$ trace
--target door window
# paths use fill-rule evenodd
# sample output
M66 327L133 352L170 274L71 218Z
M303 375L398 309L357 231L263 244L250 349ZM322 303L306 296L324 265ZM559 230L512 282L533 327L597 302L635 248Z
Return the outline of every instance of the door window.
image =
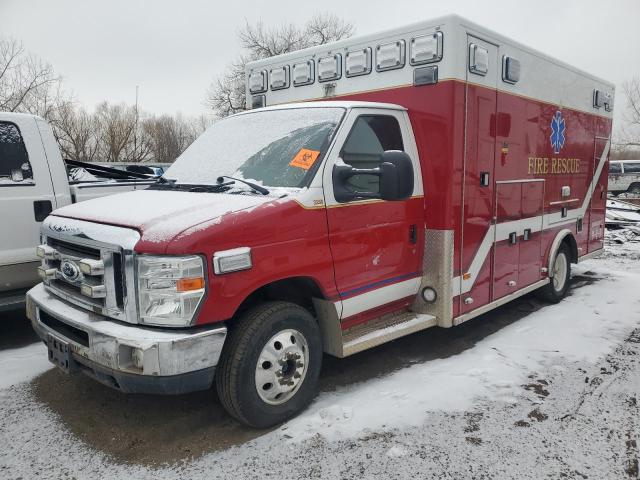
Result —
M624 173L640 173L640 162L629 162L624 164Z
M19 130L16 125L6 122L0 122L0 184L23 183L33 183L33 174L24 142Z
M379 166L384 152L390 150L404 150L399 123L395 117L382 115L363 115L357 119L342 149L340 156L345 163L355 168L364 169L371 169ZM379 193L379 176L363 174L351 177L347 183L355 191L360 192Z

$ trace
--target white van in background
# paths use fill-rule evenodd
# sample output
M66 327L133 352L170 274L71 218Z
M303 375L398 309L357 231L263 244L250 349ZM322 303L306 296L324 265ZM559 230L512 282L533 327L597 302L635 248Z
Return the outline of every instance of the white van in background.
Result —
M616 196L622 193L630 193L640 195L640 160L611 160L609 167L608 186L609 192Z

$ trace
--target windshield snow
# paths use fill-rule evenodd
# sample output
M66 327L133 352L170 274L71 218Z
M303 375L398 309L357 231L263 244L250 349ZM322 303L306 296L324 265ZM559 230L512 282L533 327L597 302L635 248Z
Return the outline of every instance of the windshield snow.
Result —
M175 179L177 183L198 184L215 184L221 175L231 176L251 181L266 187L304 187L310 181L318 167L345 110L337 107L317 108L309 107L280 110L267 110L230 117L214 124L185 151L166 172L165 178Z

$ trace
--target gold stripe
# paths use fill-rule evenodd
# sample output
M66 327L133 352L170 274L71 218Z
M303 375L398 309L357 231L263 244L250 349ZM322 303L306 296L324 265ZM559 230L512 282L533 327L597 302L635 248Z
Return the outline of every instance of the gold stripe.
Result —
M342 204L342 203L328 205L316 206L307 206L305 205L297 199L293 200L303 208L307 210L314 210L328 208L341 208L360 205L381 203L387 201L380 199L372 199L360 200L346 203ZM424 195L418 195L410 197L408 200L412 200L417 199L424 198Z

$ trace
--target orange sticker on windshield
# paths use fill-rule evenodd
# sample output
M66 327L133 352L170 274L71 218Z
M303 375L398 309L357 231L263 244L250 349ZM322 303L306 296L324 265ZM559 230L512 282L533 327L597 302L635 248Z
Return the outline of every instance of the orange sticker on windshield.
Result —
M301 168L308 171L317 159L320 153L319 151L306 149L302 148L299 151L290 163L289 165L292 166Z

